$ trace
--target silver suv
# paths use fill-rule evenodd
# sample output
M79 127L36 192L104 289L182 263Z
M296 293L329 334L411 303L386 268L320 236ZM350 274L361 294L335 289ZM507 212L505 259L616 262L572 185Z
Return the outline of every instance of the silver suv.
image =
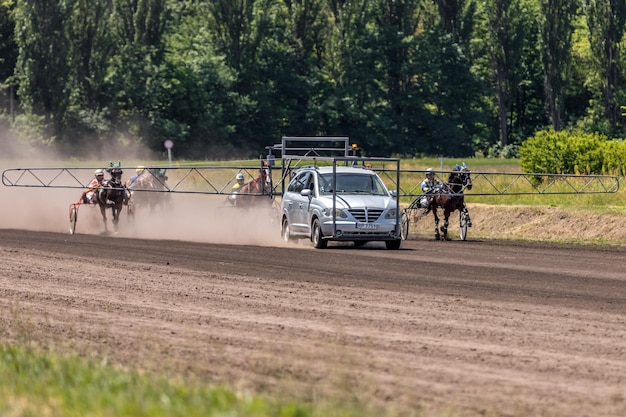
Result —
M322 249L327 247L328 241L353 241L356 246L361 246L370 241L385 241L387 249L399 249L401 242L400 223L397 202L376 173L369 169L357 167L336 166L334 171L332 166L325 167L304 167L296 171L284 192L281 206L282 228L282 236L285 241L297 238L310 238L315 248Z

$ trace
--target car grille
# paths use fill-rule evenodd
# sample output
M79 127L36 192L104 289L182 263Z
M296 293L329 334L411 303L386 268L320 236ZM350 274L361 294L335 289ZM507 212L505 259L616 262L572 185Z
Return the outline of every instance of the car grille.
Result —
M369 210L361 209L351 209L348 210L353 217L357 219L357 221L366 223L370 222L374 222L382 215L383 211L382 209L367 209Z

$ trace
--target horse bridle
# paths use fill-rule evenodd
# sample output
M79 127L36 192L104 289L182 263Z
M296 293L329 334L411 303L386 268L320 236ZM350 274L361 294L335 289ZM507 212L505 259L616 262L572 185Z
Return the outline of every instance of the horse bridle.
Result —
M467 189L471 184L471 178L469 173L460 171L454 173L454 176L458 177L462 181L459 183L453 183L449 181L444 184L444 188L442 189L446 194L450 194L453 198L461 198L465 189ZM449 184L459 184L462 188L457 192L453 192L452 188Z

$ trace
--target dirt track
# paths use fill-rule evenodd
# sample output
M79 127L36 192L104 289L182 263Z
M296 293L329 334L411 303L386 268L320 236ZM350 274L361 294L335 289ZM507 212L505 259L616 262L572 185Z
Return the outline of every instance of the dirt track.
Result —
M404 416L420 410L429 415L451 408L464 416L626 416L626 247L605 248L473 240L465 242L436 242L426 239L403 242L402 251L386 251L384 245L372 244L360 249L339 245L320 252L302 244L230 245L168 240L139 240L123 237L0 229L0 304L2 341L23 337L47 346L77 351L87 356L106 355L113 363L133 367L164 370L260 392L279 393L309 399L359 400Z

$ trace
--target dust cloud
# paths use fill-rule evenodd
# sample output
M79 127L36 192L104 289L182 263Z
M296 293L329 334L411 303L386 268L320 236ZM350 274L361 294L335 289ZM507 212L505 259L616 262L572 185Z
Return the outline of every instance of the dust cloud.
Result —
M173 193L170 204L166 206L157 206L153 211L148 207L137 207L134 215L130 216L126 207L121 214L117 232L113 229L111 210L107 210L108 233L106 233L99 208L91 205L79 205L76 228L76 234L105 234L128 238L161 239L261 246L283 246L284 242L280 239L280 228L275 212L265 209L243 210L224 203L226 197L218 195L206 195L178 194ZM40 187L27 188L2 186L0 193L0 227L70 234L69 210L71 204L78 201L82 193L81 189L51 189Z
M108 232L105 232L103 221L99 208L91 205L79 205L75 234L109 235L119 237L192 241L209 243L263 246L283 246L288 245L280 238L280 225L277 218L277 201L274 201L274 211L263 208L247 210L236 208L227 203L225 195L171 193L171 203L166 206L158 206L153 210L146 206L137 206L132 217L124 207L116 232L111 220L111 211L107 210L107 222ZM0 228L20 229L70 234L69 210L72 203L79 202L83 188L56 188L11 186L12 180L0 186ZM0 161L0 171L10 168L32 168L49 165L39 159L26 162L21 160ZM91 177L81 178L81 184L87 184ZM83 171L81 175L91 175L91 171ZM53 167L63 166L54 162Z
M168 239L205 242L210 243L235 244L261 246L282 246L284 243L280 237L280 228L276 212L266 208L256 208L248 210L234 207L225 202L226 197L222 195L204 195L174 194L170 204L165 207L157 207L152 211L148 208L138 208L136 215L128 223L126 228L120 227L120 236L154 239Z
M122 237L153 239L159 239L262 246L281 246L286 244L280 237L280 225L276 218L278 211L270 213L264 209L246 211L224 204L226 195L202 195L171 193L171 205L154 209L138 206L134 216L130 216L126 208L122 212L116 233L111 220L111 211L107 210L108 233L106 233L99 208L91 205L79 205L75 234L105 234ZM12 172L9 180L0 184L0 228L9 228L70 234L69 210L72 203L78 202L83 191L81 187L92 179L92 170L72 170L79 182L72 182L76 188L58 188L44 187L36 181L30 181L31 187L17 186L25 183L15 180L20 176ZM0 171L13 168L25 168L94 166L88 160L101 162L96 164L101 165L107 161L123 161L125 166L142 165L143 161L159 157L140 144L129 145L122 139L103 142L84 139L90 145L88 150L75 148L69 151L73 156L69 157L57 148L40 145L36 146L26 138L11 130L0 119Z

